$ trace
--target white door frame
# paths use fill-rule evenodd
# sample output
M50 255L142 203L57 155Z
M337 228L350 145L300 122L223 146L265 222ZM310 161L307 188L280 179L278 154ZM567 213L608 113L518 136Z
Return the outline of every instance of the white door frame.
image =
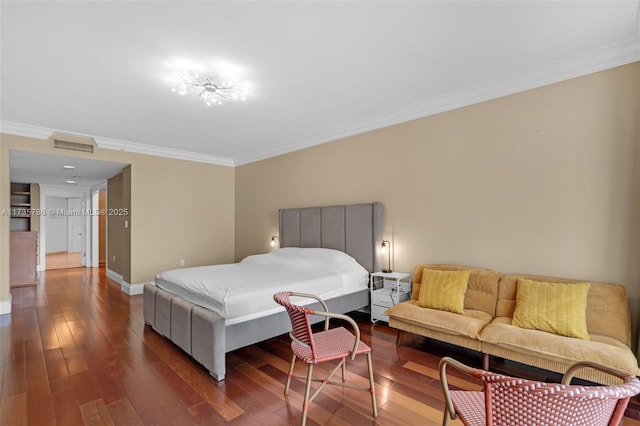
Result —
M46 216L49 212L46 203L46 197L50 196L68 198L81 198L81 204L87 209L93 209L90 197L91 190L87 187L73 187L43 184L40 184L40 209L44 213L40 215L40 234L39 255L40 263L37 270L42 271L46 270ZM81 254L81 262L83 266L93 266L90 261L93 257L92 253L92 236L93 232L85 232L83 245L84 250ZM91 215L86 212L89 210L85 210L80 213L86 222L85 226L86 230L91 228Z
M90 261L90 266L95 267L99 267L99 218L97 214L95 214L90 217L90 225L87 233L89 233L91 246L90 247L91 256L86 258ZM99 192L107 189L107 182L104 183L91 189L91 209L99 214L106 214L106 212L99 212Z

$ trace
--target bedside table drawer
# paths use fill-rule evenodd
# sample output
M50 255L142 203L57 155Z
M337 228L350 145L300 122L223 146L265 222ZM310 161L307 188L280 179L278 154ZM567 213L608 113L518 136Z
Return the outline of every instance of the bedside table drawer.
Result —
M398 292L393 292L389 289L384 289L372 292L372 305L384 306L385 307L390 307L401 302L408 300L409 294L404 292L396 293Z
M372 305L371 310L371 315L373 319L388 322L388 316L384 315L384 312L390 307L382 306Z

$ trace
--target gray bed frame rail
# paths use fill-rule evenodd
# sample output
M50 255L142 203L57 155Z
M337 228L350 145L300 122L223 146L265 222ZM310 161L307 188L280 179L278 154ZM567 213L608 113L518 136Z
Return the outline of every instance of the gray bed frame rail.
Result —
M211 376L220 381L224 379L226 374L225 353L289 332L292 328L285 310L267 316L236 324L226 325L224 318L214 312L185 300L152 284L145 284L143 296L144 322L160 334L166 337L208 369ZM330 248L345 252L354 258L369 272L380 270L381 261L379 249L382 241L383 223L383 207L381 203L369 203L338 206L280 209L279 214L279 235L281 247ZM369 290L365 290L326 300L331 312L344 313L360 309L369 305Z

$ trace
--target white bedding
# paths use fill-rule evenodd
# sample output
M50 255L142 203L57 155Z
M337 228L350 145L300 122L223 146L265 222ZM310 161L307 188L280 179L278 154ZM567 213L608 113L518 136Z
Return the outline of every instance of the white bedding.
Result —
M316 294L324 299L328 299L368 288L368 272L351 257L340 251L318 248L282 248L271 253L249 256L238 263L171 270L156 275L156 285L195 304L212 310L224 317L227 325L238 323L274 313L283 309L273 301L273 294L279 291L286 290Z

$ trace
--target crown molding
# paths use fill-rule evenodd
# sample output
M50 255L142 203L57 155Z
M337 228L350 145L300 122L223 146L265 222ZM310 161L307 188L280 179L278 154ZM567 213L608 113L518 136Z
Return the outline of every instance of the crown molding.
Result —
M418 103L352 122L325 132L302 139L274 149L235 159L235 165L239 166L285 154L344 138L448 111L540 87L635 62L640 61L640 34L639 37L617 44L594 50L590 52L535 68L521 73L509 75L494 81L429 99Z
M48 138L56 131L52 129L18 123L5 121L0 121L0 133L8 134L33 138L44 139Z
M233 167L235 164L233 160L229 158L216 156L170 148L166 148L138 143L99 137L70 131L40 127L19 123L4 121L0 121L0 133L10 134L19 136L42 139L47 139L54 133L61 133L89 138L93 139L99 148L155 156L203 163L220 165Z
M128 152L183 160L234 167L235 165L234 161L230 158L210 155L182 150L174 149L118 140L106 138L94 137L95 142L100 148L105 149L118 150L124 152Z

